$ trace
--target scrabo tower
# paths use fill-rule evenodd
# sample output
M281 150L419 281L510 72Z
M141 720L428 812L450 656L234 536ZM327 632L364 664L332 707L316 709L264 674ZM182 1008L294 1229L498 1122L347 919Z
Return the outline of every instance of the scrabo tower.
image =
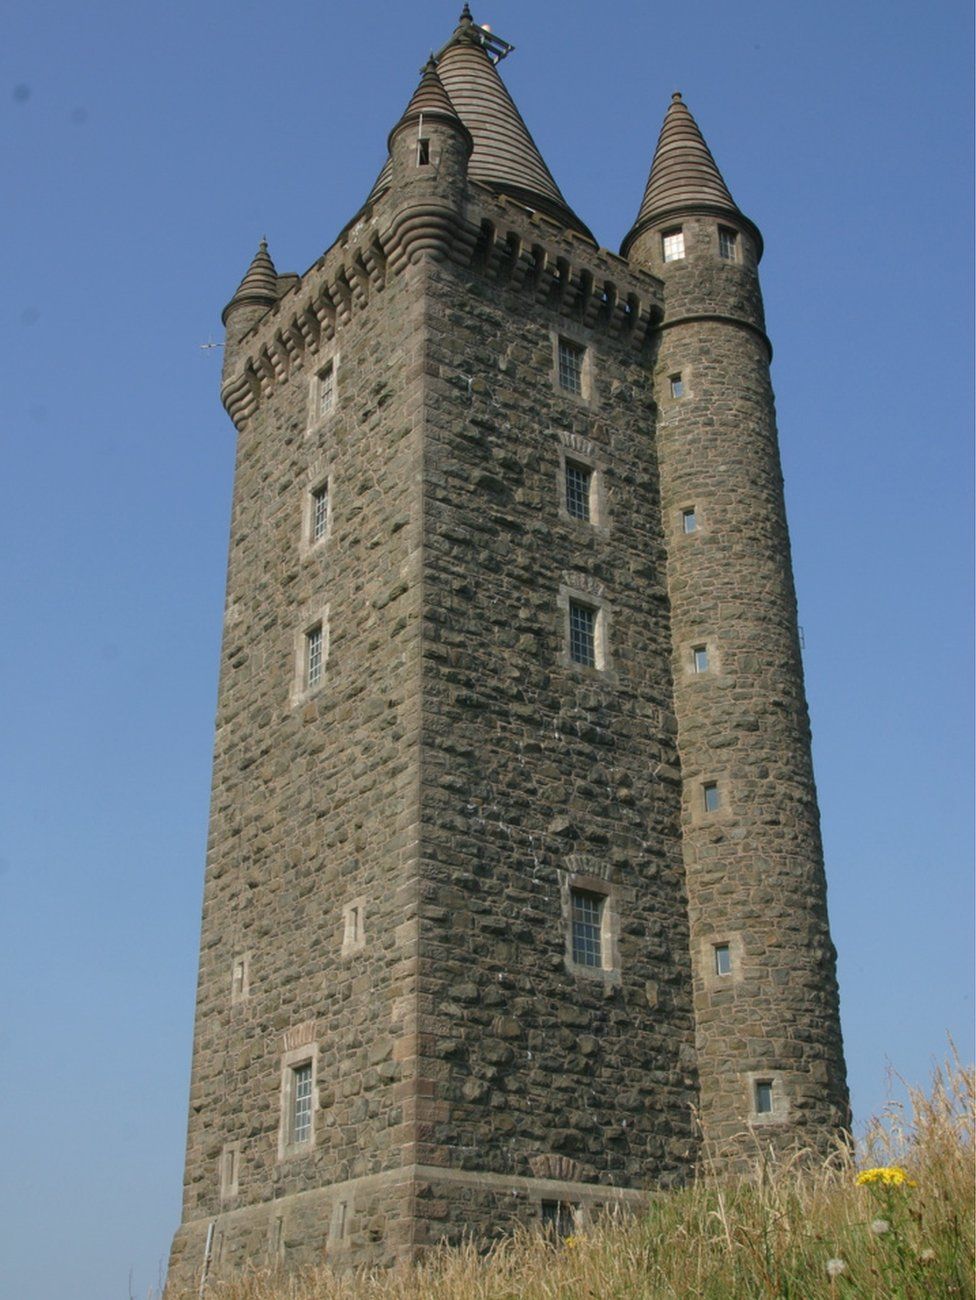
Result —
M170 1293L249 1261L394 1261L441 1237L502 1232L516 1219L564 1226L596 1206L640 1203L642 1192L687 1178L704 1151L736 1158L761 1143L821 1145L846 1122L844 1067L757 263L761 236L738 209L681 97L670 104L637 220L618 257L600 248L562 196L495 68L508 49L465 11L389 136L389 159L364 207L304 276L278 274L263 243L227 310L223 395L238 441L182 1223L172 1249Z

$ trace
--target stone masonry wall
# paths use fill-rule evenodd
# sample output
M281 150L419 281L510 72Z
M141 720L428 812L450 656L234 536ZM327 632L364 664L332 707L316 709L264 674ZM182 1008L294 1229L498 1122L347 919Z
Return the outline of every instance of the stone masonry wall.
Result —
M534 1160L562 1158L574 1181L638 1188L683 1178L692 1156L691 1109L695 1094L687 927L678 834L680 790L671 699L669 626L653 432L654 412L647 355L447 263L429 275L425 516L423 799L420 1014L423 1041L420 1083L430 1093L417 1157L426 1165L531 1178ZM571 873L601 877L612 891L619 924L619 953L613 974L566 970L566 880ZM608 668L587 670L567 662L566 586L606 603ZM602 508L596 524L572 520L563 509L562 454L598 465ZM418 1226L419 1239L501 1227L492 1198L461 1201L447 1189L440 1218ZM561 334L588 346L588 397L569 395L555 381L556 340Z
M392 280L383 298L305 359L245 426L239 437L221 675L189 1123L183 1227L174 1245L171 1283L190 1278L202 1261L207 1223L216 1218L226 1261L254 1257L255 1234L275 1250L319 1240L330 1222L299 1231L286 1212L276 1245L273 1207L305 1191L398 1169L404 1144L403 1067L396 1045L411 1033L415 983L420 699L420 468L424 342L417 298L407 277ZM315 1061L314 1141L280 1158L283 1053ZM302 691L303 631L327 610L328 654L321 688ZM302 537L309 492L328 475L332 511L329 537L313 548ZM352 1247L359 1231L396 1248L393 1205L358 1224L351 1205L345 1235ZM316 369L331 359L335 367L336 409L322 419L310 418ZM221 1196L221 1153L239 1141L237 1191ZM344 952L345 906L357 901L364 942ZM247 996L233 996L233 967L241 956L247 960Z

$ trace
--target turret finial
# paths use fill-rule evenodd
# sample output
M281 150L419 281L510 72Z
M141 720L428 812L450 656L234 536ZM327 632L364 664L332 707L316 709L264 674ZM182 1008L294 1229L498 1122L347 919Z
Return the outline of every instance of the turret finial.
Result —
M468 3L465 3L462 10L459 21L461 23L472 23L473 20L470 8Z
M675 90L672 94L672 101L682 101L682 94L679 90Z

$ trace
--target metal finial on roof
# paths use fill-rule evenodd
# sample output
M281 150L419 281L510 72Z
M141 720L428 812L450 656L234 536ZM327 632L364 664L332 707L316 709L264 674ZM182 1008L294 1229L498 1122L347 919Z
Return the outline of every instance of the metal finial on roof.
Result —
M682 94L679 90L675 90L672 94L672 101L680 101L682 98Z
M459 22L473 22L471 11L468 3L464 3Z

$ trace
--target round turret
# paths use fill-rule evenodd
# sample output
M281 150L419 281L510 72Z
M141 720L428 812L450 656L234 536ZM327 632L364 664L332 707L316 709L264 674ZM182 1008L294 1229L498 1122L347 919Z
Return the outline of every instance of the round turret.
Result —
M832 944L828 933L824 873L769 364L757 265L763 246L756 226L739 212L686 105L675 95L666 117L640 212L621 252L665 281L665 311L653 360L658 401L657 443L672 620L675 699L683 780L683 842L690 913L703 1130L707 1152L749 1156L758 1137L785 1147L797 1142L824 1146L847 1121L847 1098Z

